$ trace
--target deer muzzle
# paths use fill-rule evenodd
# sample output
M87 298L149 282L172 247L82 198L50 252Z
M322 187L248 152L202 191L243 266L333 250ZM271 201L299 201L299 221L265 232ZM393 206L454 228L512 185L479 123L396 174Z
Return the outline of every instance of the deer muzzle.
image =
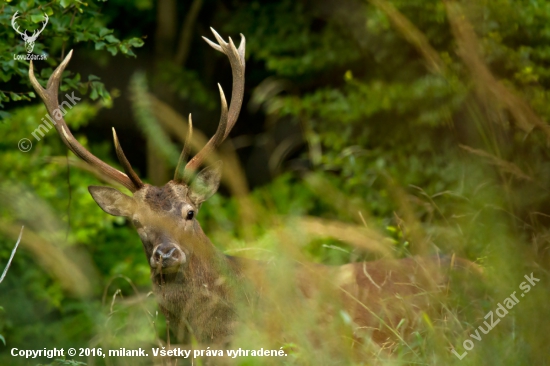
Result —
M150 267L157 269L162 269L163 271L172 269L177 270L177 268L186 263L187 260L186 255L177 245L170 243L163 243L154 248L153 253L150 259Z

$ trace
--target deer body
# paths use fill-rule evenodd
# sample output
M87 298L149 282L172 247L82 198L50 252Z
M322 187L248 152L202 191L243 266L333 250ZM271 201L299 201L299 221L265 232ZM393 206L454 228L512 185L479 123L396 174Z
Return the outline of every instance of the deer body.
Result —
M188 142L192 133L191 115L189 119L189 133L173 180L160 188L143 183L134 171L126 158L113 128L116 153L125 173L106 164L84 148L72 135L61 115L53 113L58 107L58 89L62 74L72 55L72 50L51 76L46 89L41 86L34 76L32 60L29 72L31 83L44 102L51 116L57 116L55 126L61 138L71 151L110 178L120 183L134 193L132 198L113 188L94 186L88 187L93 199L108 214L127 217L134 225L140 237L151 271L153 289L161 309L179 339L185 338L186 334L193 334L200 342L220 342L230 336L237 318L235 304L240 299L253 303L256 293L248 291L248 269L263 270L253 262L226 256L213 245L202 230L196 217L203 202L215 193L220 181L221 165L216 163L196 173L210 151L220 145L236 122L243 99L245 59L245 41L244 36L237 49L230 38L228 44L213 30L218 44L206 40L213 48L225 54L229 59L233 74L233 88L229 109L220 86L221 114L218 130L203 149L186 164L188 153ZM438 260L417 261L410 260L351 264L335 268L316 266L318 271L334 281L348 312L358 326L377 328L380 322L376 314L387 312L389 324L394 326L410 310L397 304L396 299L408 301L413 308L421 308L426 305L416 300L416 295L427 289L435 291L444 281L440 278L433 278L426 268L440 265ZM297 270L297 283L305 298L313 298L317 290L311 280L312 275L306 266Z

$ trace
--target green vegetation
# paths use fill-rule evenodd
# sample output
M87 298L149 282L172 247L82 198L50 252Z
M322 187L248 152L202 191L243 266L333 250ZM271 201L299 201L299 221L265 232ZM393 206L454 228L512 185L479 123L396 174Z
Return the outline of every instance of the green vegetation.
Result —
M239 32L247 36L247 92L240 119L232 135L236 152L226 145L221 155L229 167L237 156L242 166L222 182L222 190L203 205L198 218L212 242L227 253L278 263L265 272L268 311L252 315L235 336L235 349L286 349L288 358L235 358L228 364L349 365L476 365L481 364L548 365L550 307L547 302L550 225L550 127L550 4L542 0L520 1L496 0L460 1L413 0L277 1L242 1L196 0L189 2L140 0L126 1L34 0L0 3L0 120L0 269L7 263L22 224L26 232L7 276L0 286L0 365L60 364L119 365L151 364L152 359L67 357L63 360L13 358L10 349L76 348L131 349L156 347L166 341L166 327L150 292L149 267L137 234L127 220L106 215L93 201L86 187L105 183L66 149L53 129L38 141L31 135L47 113L28 82L29 61L13 60L13 55L26 55L25 44L11 27L11 16L18 10L21 29L38 29L47 13L49 22L32 51L49 59L33 62L43 85L64 54L74 48L75 55L64 76L61 95L76 90L82 98L65 118L76 138L102 160L118 167L109 134L113 124L127 155L147 183L163 181L181 149L182 136L172 132L169 122L184 132L187 113L193 112L195 128L209 135L214 131L219 105L215 83L220 81L229 98L230 70L225 59L199 39L211 26L237 43ZM394 328L399 337L385 350L367 338L355 343L350 314L323 319L326 310L339 306L335 300L320 297L306 303L293 290L293 261L338 264L380 258L382 245L397 258L441 253L469 259L485 269L478 283L462 283L438 302L442 309L438 317L423 315L411 335ZM464 352L463 344L483 321L483 316L512 294L531 272L540 281L500 323L460 360L450 351ZM17 149L20 139L28 138L34 146L28 153Z

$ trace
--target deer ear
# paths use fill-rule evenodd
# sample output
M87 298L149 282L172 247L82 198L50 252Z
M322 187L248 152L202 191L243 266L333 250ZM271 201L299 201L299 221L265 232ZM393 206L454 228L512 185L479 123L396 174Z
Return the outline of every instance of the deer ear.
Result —
M133 215L136 206L134 199L124 194L113 188L98 186L89 186L88 189L96 203L108 214L116 216L124 216L128 217Z
M218 189L221 177L222 165L222 161L219 161L214 164L202 170L196 177L191 184L190 189L189 197L196 205L200 205L201 203L205 201L213 195Z

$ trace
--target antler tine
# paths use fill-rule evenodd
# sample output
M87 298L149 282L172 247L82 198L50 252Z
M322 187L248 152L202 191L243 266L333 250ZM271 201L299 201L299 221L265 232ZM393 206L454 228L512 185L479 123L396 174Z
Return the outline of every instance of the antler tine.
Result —
M227 104L223 91L219 85L222 104L222 110L219 127L216 133L201 150L187 164L185 168L194 171L201 165L205 158L211 151L222 143L226 139L237 120L242 104L244 92L245 52L246 42L245 38L241 33L241 43L238 50L230 37L229 42L225 42L221 36L212 28L211 29L218 43L217 44L204 37L203 38L210 46L216 50L225 54L229 59L232 71L233 77L232 93L230 105L228 111Z
M222 88L220 84L218 84L220 94L221 104L222 105L220 119L216 133L212 137L208 142L185 166L184 171L191 172L195 171L202 163L207 155L211 153L211 151L217 147L222 143L225 138L227 130L228 120L228 108L225 96ZM189 177L192 175L188 175Z
M33 87L44 103L51 118L55 120L55 127L64 143L73 153L92 166L95 167L105 175L120 183L134 193L141 187L135 185L133 181L125 174L107 164L95 156L83 147L74 137L67 126L59 109L58 102L58 90L63 71L69 62L73 51L71 50L62 62L54 71L48 81L46 89L43 88L37 80L34 73L32 60L30 63L29 72L29 78Z
M114 126L112 129L113 134L113 138L115 146L117 157L124 170L126 174L130 179L136 188L138 189L144 186L143 182L140 179L136 173L135 173L125 155L119 141Z
M244 35L240 34L241 38L241 43L238 50L235 46L230 36L229 39L229 43L225 42L221 36L212 28L211 29L219 45L218 45L203 37L211 47L225 54L229 59L233 74L233 86L229 112L228 126L224 139L226 138L236 122L242 105L244 90L245 55L246 40Z
M174 180L178 182L185 182L188 178L185 174L185 165L190 152L190 146L192 137L193 129L192 120L192 116L193 115L189 114L188 124L188 132L184 144L184 146L177 165L174 177Z

